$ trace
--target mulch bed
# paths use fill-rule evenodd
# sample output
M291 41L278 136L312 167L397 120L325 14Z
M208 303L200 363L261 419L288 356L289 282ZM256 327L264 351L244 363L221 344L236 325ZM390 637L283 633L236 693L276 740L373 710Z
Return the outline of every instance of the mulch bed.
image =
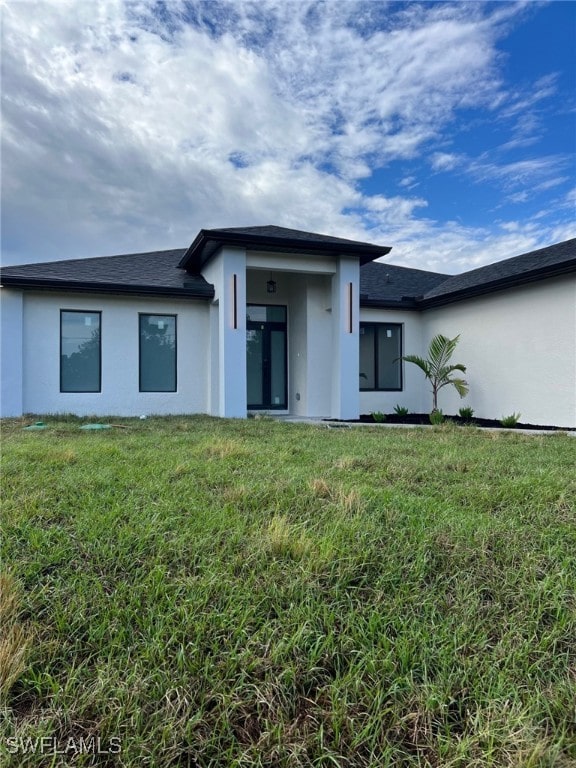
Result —
M426 425L430 426L430 419L428 413L411 413L405 416L393 413L386 415L384 423L389 424ZM483 428L502 428L501 422L496 419L486 419L473 417L471 420L464 419L458 415L450 416L446 415L445 420L464 426L473 426ZM521 430L524 429L554 431L576 431L574 428L544 425L538 425L526 423L518 423L512 428ZM362 414L358 420L349 420L349 423L378 423L371 414Z

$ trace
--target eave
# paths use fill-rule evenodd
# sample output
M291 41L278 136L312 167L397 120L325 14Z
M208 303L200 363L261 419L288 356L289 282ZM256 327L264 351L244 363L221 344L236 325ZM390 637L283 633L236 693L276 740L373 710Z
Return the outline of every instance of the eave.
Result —
M170 297L175 298L187 298L210 299L214 298L214 287L208 283L205 288L181 288L165 286L137 285L131 285L116 283L90 282L52 279L29 278L14 276L2 276L2 286L9 288L18 288L26 290L57 291L61 290L83 293L117 294Z
M377 299L363 298L361 295L360 300L360 308L388 309L411 310L417 310L421 309L418 302L418 298L414 297L403 297L400 299Z
M349 255L358 257L361 265L371 262L378 258L386 255L391 251L391 247L360 243L351 245L299 239L295 238L255 235L244 233L233 233L220 230L201 230L180 261L178 266L191 272L200 272L207 261L222 247L226 245L241 247L261 251L307 253L311 252L334 256L339 255Z
M418 301L418 308L425 310L492 293L512 288L520 287L523 285L576 272L576 258L554 265L546 266L524 273L495 280L437 296L424 297Z

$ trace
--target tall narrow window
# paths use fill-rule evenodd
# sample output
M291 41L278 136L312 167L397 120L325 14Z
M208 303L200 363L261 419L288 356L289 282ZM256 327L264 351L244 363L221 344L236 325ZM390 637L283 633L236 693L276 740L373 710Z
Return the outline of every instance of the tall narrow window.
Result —
M101 313L72 310L61 310L60 315L60 392L101 392Z
M139 388L141 392L176 392L177 375L176 326L176 316L170 315L148 314L140 314L139 319L140 354L139 371Z
M402 328L402 324L360 323L360 391L402 391Z

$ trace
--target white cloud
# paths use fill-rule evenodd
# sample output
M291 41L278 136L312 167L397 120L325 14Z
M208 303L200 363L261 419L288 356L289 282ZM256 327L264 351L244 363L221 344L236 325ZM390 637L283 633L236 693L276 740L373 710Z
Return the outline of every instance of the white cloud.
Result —
M551 73L538 79L532 84L529 93L524 90L508 94L508 103L506 107L502 112L502 117L509 117L515 115L522 115L531 114L530 110L537 104L553 95L557 89L558 73Z
M496 41L504 23L523 11L516 3L488 12L481 3L405 4L397 14L386 3L316 2L207 3L172 2L161 7L150 0L46 0L44 2L6 2L2 27L4 260L37 261L187 245L201 227L272 223L395 245L394 253L409 254L415 266L438 262L447 267L446 254L466 251L466 246L487 235L480 230L422 218L428 200L388 194L385 189L371 195L360 192L360 181L394 160L408 160L424 154L429 143L442 137L457 111L465 106L493 110L507 98L510 105L520 104L521 92L508 97L498 76ZM544 185L548 177L536 165L475 163L476 178L508 183L510 178L530 179ZM455 170L464 161L459 153L436 152L431 156L435 170ZM552 81L541 81L539 95L556 86ZM409 191L416 183L408 176L399 185Z
M443 273L452 274L472 269L533 250L557 242L576 236L575 228L568 225L544 231L535 216L534 219L522 223L514 222L501 224L501 231L467 227L454 223L446 225L436 231L435 236L431 237L428 231L428 248L424 254L422 247L422 241L418 232L413 238L401 241L394 245L390 260L399 265L422 268Z
M506 189L521 186L528 187L546 183L550 175L555 173L567 164L567 158L556 155L551 155L535 158L526 159L508 163L495 163L480 159L470 163L469 170L478 181L494 180L503 184Z
M400 180L399 185L400 187L408 189L412 189L418 186L419 182L415 176L407 176Z
M451 153L437 152L430 157L430 163L433 170L438 171L450 171L462 164L463 158L459 155Z
M508 201L512 203L519 204L526 202L530 197L529 193L525 190L517 193L512 194L508 197Z

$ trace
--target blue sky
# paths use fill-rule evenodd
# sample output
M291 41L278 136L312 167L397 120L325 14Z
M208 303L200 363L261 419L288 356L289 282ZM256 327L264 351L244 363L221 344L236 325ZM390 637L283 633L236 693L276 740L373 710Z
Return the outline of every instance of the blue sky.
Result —
M576 2L481 2L413 3L347 0L231 2L84 0L25 1L2 0L2 257L5 264L94 256L188 246L200 228L273 224L391 245L390 262L452 274L576 236Z

